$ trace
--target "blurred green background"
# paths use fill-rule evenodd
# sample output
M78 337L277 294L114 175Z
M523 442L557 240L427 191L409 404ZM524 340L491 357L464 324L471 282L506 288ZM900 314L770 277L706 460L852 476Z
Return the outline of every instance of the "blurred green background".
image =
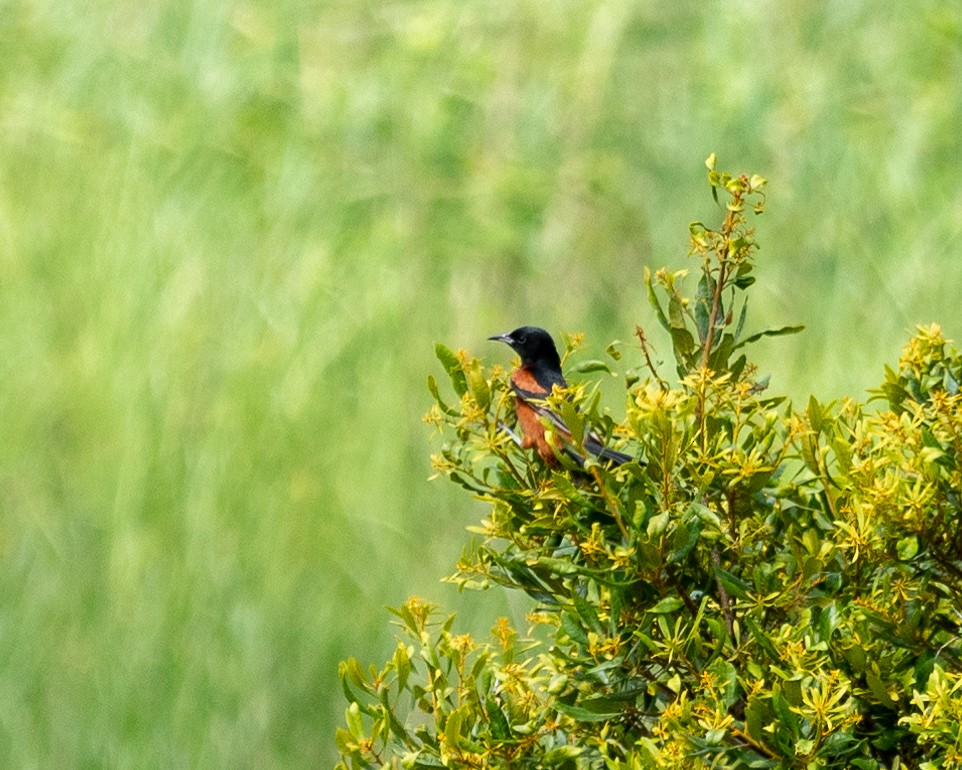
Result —
M521 0L391 2L8 0L0 5L0 762L5 767L324 767L334 761L333 728L343 709L335 666L347 655L380 662L394 645L385 607L414 593L458 609L467 628L486 629L499 613L524 614L498 591L461 598L437 579L450 572L481 506L444 481L429 483L426 374L440 372L431 352L436 339L506 364L511 355L484 338L526 322L587 334L587 357L653 320L641 287L643 266L685 266L689 220L718 221L705 184L704 158L714 150L722 169L760 173L770 179L752 325L807 324L804 335L762 342L755 352L776 393L865 396L917 322L941 321L949 337L962 336L962 10L955 0L882 5L865 1L652 3Z

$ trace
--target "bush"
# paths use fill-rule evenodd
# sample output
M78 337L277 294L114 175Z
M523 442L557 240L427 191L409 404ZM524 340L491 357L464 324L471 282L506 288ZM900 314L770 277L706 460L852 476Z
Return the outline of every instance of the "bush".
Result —
M825 405L811 398L803 410L769 394L744 352L759 337L798 331L796 326L747 335L745 304L756 246L747 214L762 212L764 179L719 173L708 159L710 191L726 205L721 226L691 225L691 253L699 262L694 296L683 295L685 271L646 274L648 295L659 323L670 335L679 380L672 386L656 365L646 334L637 329L640 366L627 369L625 417L617 422L601 407L598 389L577 385L548 398L570 420L576 442L589 424L639 460L616 467L595 463L553 470L519 448L501 426L513 421L513 397L502 368L437 347L458 400L443 397L436 381L428 381L436 402L428 417L447 438L433 465L491 507L451 579L466 589L502 585L534 598L527 637L500 620L488 642L455 633L452 619L414 598L396 611L404 633L391 660L380 670L349 660L340 668L348 706L345 727L337 732L342 767L467 768L937 768L962 767L962 529L959 525L962 441L962 358L935 326L919 329L869 405L849 399ZM606 361L590 361L582 370L610 369L629 346L612 343ZM571 337L565 355L581 342Z

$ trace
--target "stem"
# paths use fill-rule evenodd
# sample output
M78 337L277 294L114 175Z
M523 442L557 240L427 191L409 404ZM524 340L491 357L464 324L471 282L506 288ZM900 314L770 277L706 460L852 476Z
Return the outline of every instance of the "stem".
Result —
M740 739L764 756L772 758L779 758L778 754L764 744L756 741L743 730L734 725L730 730L731 734Z
M707 368L708 361L713 344L715 333L716 320L720 306L722 293L727 279L727 258L731 235L735 225L734 216L735 212L729 209L722 226L721 235L724 243L716 251L718 257L719 271L713 294L711 312L705 338L703 342L701 368ZM734 198L735 202L740 202L741 194L736 194ZM710 276L710 267L707 272Z
M734 643L734 638L733 619L729 597L719 576L716 573L716 583L719 593L719 600L730 640ZM720 554L716 545L712 550L712 563L716 568L721 569L721 563Z
M603 483L597 468L591 467L591 473L608 508L611 512L624 539L626 546L632 541L620 514L618 506L611 497L607 489Z
M659 374L652 361L650 354L648 341L644 331L640 326L636 326L635 333L639 340L641 349L645 357L647 367L655 378L659 385L661 390L665 392L669 390L668 384Z
M523 486L525 485L525 480L510 459L508 453L503 451L495 444L490 445L491 450L501 458L516 481ZM498 420L496 424L498 429L507 434L517 446L521 447L521 440L503 421Z
M693 618L697 618L699 609L690 596L684 589L674 569L673 565L666 565L666 571L672 585L687 607Z

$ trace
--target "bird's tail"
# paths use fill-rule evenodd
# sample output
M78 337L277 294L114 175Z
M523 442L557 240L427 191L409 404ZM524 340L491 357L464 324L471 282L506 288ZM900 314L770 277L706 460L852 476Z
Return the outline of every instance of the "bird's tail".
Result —
M619 465L634 461L635 458L623 452L603 447L597 452L597 456L614 464Z
M585 448L593 455L601 459L616 465L621 465L635 460L636 458L623 452L605 447L596 436L592 435L585 440Z

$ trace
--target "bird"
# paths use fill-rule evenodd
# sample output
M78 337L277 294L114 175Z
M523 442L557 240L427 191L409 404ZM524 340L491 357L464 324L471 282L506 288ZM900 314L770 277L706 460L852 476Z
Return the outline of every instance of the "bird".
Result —
M522 326L510 332L489 337L490 340L506 343L520 356L520 366L510 374L510 383L514 393L517 419L523 435L520 445L524 449L534 449L548 466L558 467L557 450L561 451L582 467L586 459L571 445L571 431L558 413L547 406L544 399L555 387L568 388L561 366L561 360L551 335L543 328L532 326ZM635 460L630 455L605 447L601 438L590 430L584 437L584 447L591 454L612 464L619 465ZM545 421L549 422L560 440L556 448L546 437Z

